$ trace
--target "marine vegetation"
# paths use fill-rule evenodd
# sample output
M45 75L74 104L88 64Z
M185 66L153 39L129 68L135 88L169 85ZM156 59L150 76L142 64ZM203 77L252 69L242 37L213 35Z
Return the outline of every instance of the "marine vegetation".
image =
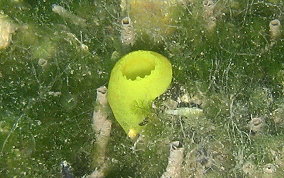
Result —
M187 177L284 177L284 22L284 2L280 0L79 0L0 0L0 177ZM130 101L137 104L128 105Z

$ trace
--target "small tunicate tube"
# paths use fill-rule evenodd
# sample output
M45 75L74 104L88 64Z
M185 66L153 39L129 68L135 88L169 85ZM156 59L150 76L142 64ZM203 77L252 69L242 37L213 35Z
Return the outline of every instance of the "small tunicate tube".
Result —
M134 28L132 24L132 22L130 18L131 17L124 17L121 21L121 40L122 44L129 45L133 45L135 41L135 35Z
M277 19L273 19L275 20L270 21L269 25L270 31L271 40L275 40L279 39L279 38L281 35L281 24L279 20Z
M93 166L95 170L91 175L86 177L104 177L106 170L108 166L107 161L107 153L106 151L110 136L112 122L108 118L108 114L107 110L108 106L107 97L107 88L104 86L97 88L96 109L94 110L93 117L93 129L96 135L96 140L94 150L95 148L95 153L93 156Z
M255 117L254 119L253 117L249 123L249 127L250 131L254 132L255 133L260 132L263 128L265 124L265 122L263 118L259 117Z
M168 158L168 164L166 170L161 177L162 178L170 178L168 177L176 178L181 177L182 164L184 157L184 149L182 145L179 141L175 141L171 143L170 148L170 154Z
M54 4L52 6L52 11L62 16L68 13L68 11L61 6Z
M9 46L11 42L13 32L14 33L16 29L16 28L14 24L8 19L8 16L1 14L0 15L0 49L3 49Z
M38 65L42 67L45 67L48 63L49 62L45 59L41 58L38 60Z

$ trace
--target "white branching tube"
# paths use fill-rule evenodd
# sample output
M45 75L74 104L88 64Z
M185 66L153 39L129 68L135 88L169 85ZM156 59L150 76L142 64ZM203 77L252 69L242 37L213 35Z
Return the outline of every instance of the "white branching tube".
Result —
M111 129L111 121L107 119L108 117L107 110L108 104L106 96L107 94L107 88L103 86L97 89L97 94L96 103L97 105L93 114L93 128L96 134L96 137L95 152L93 160L94 160L94 167L97 169L88 177L93 178L98 178L105 177L105 172L107 168L106 157L106 148L109 140Z
M168 158L168 164L166 170L161 177L162 178L180 178L181 176L182 167L182 163L184 158L184 149L179 141L174 141L176 142L172 142L170 146L170 154Z
M52 6L52 10L55 14L56 13L62 17L67 19L72 23L76 25L85 26L86 24L86 20L80 17L79 17L72 13L68 11L63 7L59 5L53 4Z
M277 19L273 19L275 20L270 21L269 25L270 31L271 40L274 41L278 39L279 39L279 38L281 35L281 24L279 20Z

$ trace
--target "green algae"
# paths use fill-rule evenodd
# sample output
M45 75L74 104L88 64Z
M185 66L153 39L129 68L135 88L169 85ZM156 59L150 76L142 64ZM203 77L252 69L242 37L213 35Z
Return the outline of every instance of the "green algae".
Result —
M153 50L169 58L173 66L173 83L170 90L155 102L158 107L150 112L159 120L148 124L149 130L156 129L155 134L151 134L133 150L133 144L112 116L113 124L108 153L112 163L108 176L135 177L159 177L165 169L167 163L168 145L172 140L180 140L186 148L185 167L193 172L184 171L184 176L191 176L203 171L206 177L231 177L269 175L266 168L271 164L276 166L276 171L270 174L276 177L283 177L284 154L282 141L284 137L283 125L284 79L283 75L284 45L283 34L276 43L271 44L269 22L278 18L283 25L283 2L278 0L262 1L233 1L219 0L216 6L216 29L211 32L207 32L202 12L202 1L195 1L178 7L180 12L175 22L176 29L173 34L164 37L156 44L151 37L140 37L133 46L124 47L120 41L120 2L116 1L43 1L14 1L0 0L1 11L10 18L17 28L16 32L12 35L12 41L9 47L0 50L0 177L61 177L61 162L66 161L71 164L73 174L79 178L92 172L92 154L95 137L91 125L92 114L95 104L96 88L107 84L111 70L117 59L133 50ZM170 116L163 113L163 98L170 98L175 101L184 94L181 85L191 97L195 96L201 101L202 117L196 122L183 116ZM66 18L62 18L51 10L54 3L67 9L75 15L85 20L86 24L77 24ZM259 132L253 133L249 126L250 121L255 117L263 118L264 128ZM112 57L115 50L117 57ZM246 169L249 164L253 169ZM200 161L202 157L206 161Z

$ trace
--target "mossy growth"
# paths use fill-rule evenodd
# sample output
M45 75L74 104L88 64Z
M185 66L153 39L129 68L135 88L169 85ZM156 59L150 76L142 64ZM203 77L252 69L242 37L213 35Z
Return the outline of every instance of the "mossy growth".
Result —
M16 28L9 45L0 51L0 177L62 177L61 163L67 161L72 167L71 171L74 176L81 177L94 171L91 166L95 136L92 129L92 114L95 107L96 89L103 85L107 85L111 70L119 58L132 51L139 50L149 50L157 52L167 57L173 66L173 81L168 91L154 102L155 108L148 109L149 115L154 118L147 123L149 129L144 139L135 143L127 137L124 131L111 115L112 131L107 150L108 161L111 162L107 177L160 177L166 168L169 154L169 143L177 140L183 143L185 151L182 174L186 176L198 175L208 177L257 177L262 176L283 177L284 163L283 139L284 131L283 111L284 97L284 54L283 25L278 38L272 38L269 27L270 21L277 19L284 25L283 6L282 0L254 1L245 0L237 1L220 0L214 2L214 9L208 9L208 3L196 0L186 1L178 0L177 11L170 20L171 33L162 33L156 42L152 35L139 36L133 45L125 46L120 42L121 19L125 17L121 12L120 1L104 1L74 0L64 1L0 0L0 10ZM181 108L197 108L202 110L202 116L194 117L166 114L166 110L174 111ZM64 8L68 14L63 15L54 11L54 4ZM173 108L165 107L168 100L174 101ZM189 97L186 101L180 98L185 94ZM81 23L68 17L75 17Z

